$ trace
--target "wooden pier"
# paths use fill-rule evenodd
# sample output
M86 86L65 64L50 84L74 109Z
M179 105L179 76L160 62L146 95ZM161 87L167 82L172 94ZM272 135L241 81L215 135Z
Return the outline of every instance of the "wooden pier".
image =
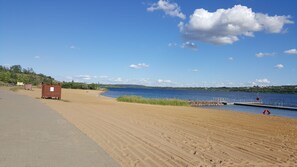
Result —
M297 112L297 107L280 106L268 105L266 105L260 102L235 102L232 104L237 105L247 106L258 107L270 108L279 109L292 110L296 110Z
M229 105L236 105L247 106L256 107L269 108L280 109L289 110L293 110L297 111L297 107L281 106L270 105L266 105L261 102L236 102L218 101L204 101L190 100L189 103L192 107L210 106L214 106Z
M192 107L196 107L207 106L218 106L225 105L221 102L217 101L206 101L200 100L202 101L197 100L193 101L194 100L190 100L189 103Z

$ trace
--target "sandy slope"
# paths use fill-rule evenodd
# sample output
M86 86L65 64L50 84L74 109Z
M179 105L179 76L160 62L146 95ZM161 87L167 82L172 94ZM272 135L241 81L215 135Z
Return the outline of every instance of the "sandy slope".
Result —
M297 119L290 119L286 118L217 110L185 107L160 106L117 102L113 99L97 96L98 91L72 90L63 89L62 99L70 102L51 100L38 99L55 110L63 116L96 142L103 148L116 160L123 166L127 167L134 166L158 166L162 167L169 166L297 166ZM40 98L40 89L34 89L34 91L19 91L19 93L31 96L35 98Z

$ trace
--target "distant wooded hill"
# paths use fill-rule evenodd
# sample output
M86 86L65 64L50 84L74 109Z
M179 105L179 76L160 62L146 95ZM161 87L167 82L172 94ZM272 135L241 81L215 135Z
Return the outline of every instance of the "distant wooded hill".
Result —
M26 84L29 83L35 85L37 85L43 82L44 83L52 83L57 82L51 76L47 76L43 74L36 74L32 68L26 68L28 69L23 68L19 65L14 65L10 67L1 66L0 64L0 84L5 85L14 85L18 82L22 82Z
M62 87L64 88L81 89L99 89L99 84L93 84L95 83L90 84L77 82L71 81L73 82L62 82L56 81L53 77L44 75L44 74L36 74L32 68L22 68L21 65L14 65L10 67L0 66L0 86L3 85L9 86L10 85L16 85L17 82L22 82L25 84L29 84L38 85L42 83L49 84L62 83Z

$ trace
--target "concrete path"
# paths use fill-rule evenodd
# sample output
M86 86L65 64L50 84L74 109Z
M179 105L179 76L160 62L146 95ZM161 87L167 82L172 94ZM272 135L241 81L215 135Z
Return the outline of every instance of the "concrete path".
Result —
M14 94L13 92L0 90L0 167L106 167L115 167L119 165L94 142L79 130L63 118L57 113L48 107L34 99L24 96Z

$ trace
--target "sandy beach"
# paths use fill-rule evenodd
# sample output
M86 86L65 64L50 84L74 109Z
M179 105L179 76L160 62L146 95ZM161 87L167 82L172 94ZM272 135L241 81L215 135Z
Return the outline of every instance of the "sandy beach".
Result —
M142 167L189 166L297 166L297 119L291 119L283 117L269 116L245 113L188 107L179 107L137 104L118 102L114 99L98 96L99 91L62 89L62 101L41 99L41 90L34 87L33 91L18 90L17 93L29 96L47 105L58 113L92 139L123 167L138 166Z

